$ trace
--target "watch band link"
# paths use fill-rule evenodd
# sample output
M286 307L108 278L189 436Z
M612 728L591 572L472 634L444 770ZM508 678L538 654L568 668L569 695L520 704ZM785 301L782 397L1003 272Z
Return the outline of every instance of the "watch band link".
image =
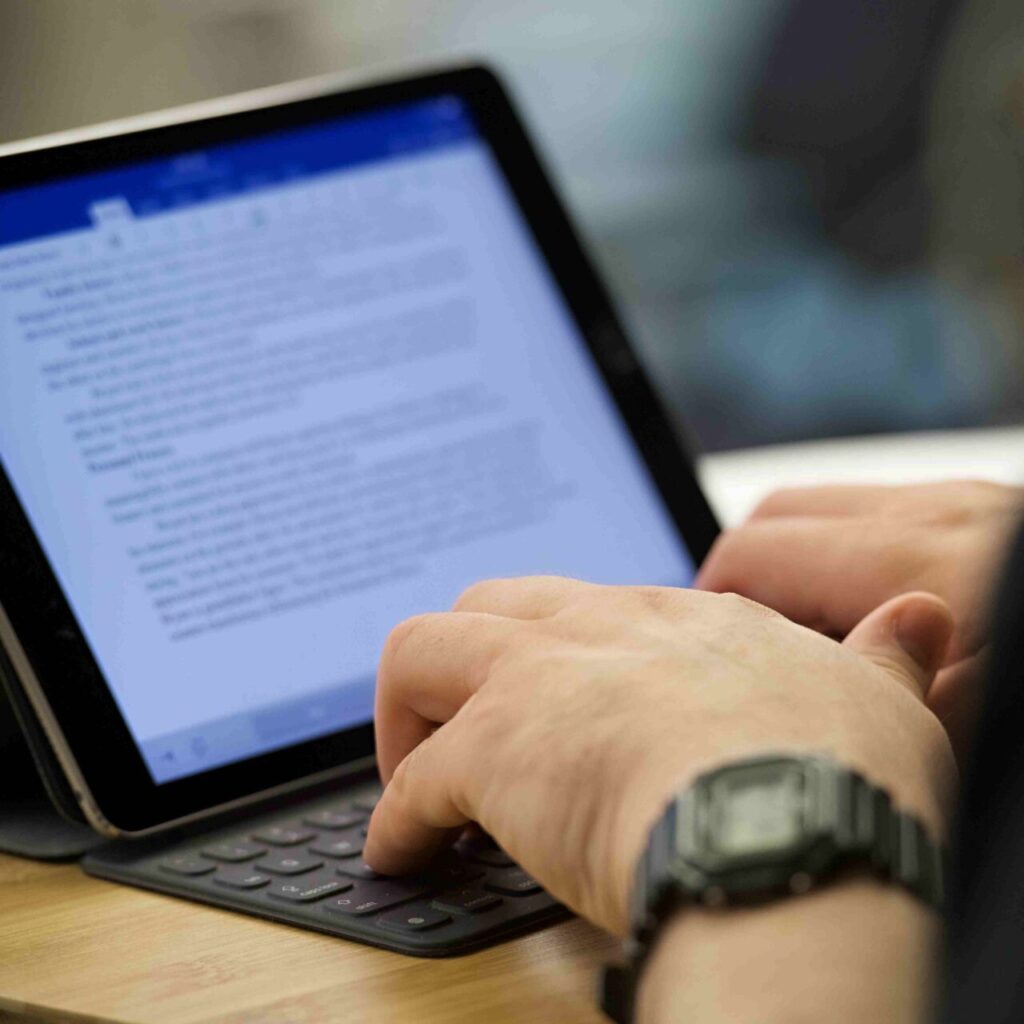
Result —
M932 840L918 817L896 810L887 791L873 786L860 774L837 765L831 775L835 859L834 868L858 864L869 867L878 877L899 884L933 908L941 909L945 899L946 851ZM657 882L665 878L672 857L679 803L677 798L667 809L652 831L649 842L636 867L635 892L648 894L648 905L634 907L630 936L625 945L625 963L605 966L599 992L602 1011L615 1022L632 1024L641 969L651 949L659 927L672 908L682 906L687 900L679 891L669 895Z
M896 811L887 792L872 786L859 774L848 772L839 776L840 785L849 787L850 813L838 817L852 824L849 847L844 844L841 836L837 837L839 846L846 859L856 860L867 855L873 868L879 875L904 887L931 906L941 908L944 903L945 854L943 848L931 841L921 821L916 816Z

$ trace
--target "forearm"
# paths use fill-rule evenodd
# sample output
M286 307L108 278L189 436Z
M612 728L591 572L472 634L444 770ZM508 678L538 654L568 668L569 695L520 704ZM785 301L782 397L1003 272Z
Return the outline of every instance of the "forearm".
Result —
M755 909L735 908L719 911L685 909L667 926L649 962L640 988L638 1020L643 1024L684 1021L688 1024L819 1024L824 1020L841 1020L848 1024L919 1024L930 1019L936 958L941 925L939 916L901 889L865 877L848 879L805 896L790 898Z

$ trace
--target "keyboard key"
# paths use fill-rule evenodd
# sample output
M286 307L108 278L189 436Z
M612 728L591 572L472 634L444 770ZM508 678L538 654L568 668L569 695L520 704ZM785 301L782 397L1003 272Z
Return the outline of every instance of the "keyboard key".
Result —
M336 878L321 875L299 880L275 882L267 891L268 895L278 899L299 903L309 903L352 889L353 883Z
M374 913L391 904L383 904L379 900L363 896L351 891L342 896L331 899L324 905L327 910L333 913L341 913L354 916L362 916Z
M501 897L481 889L471 888L464 888L441 894L433 899L433 905L441 910L461 915L474 915L497 907L503 902Z
M312 853L323 856L335 858L344 858L357 856L362 853L364 844L361 837L353 835L351 836L334 838L326 837L311 845L310 849Z
M484 870L475 864L464 861L453 855L446 855L430 866L424 873L424 877L434 888L443 889L452 889L463 886L483 876Z
M342 864L337 868L337 872L342 875L356 879L367 880L373 880L383 878L368 865L361 861L354 861L356 862Z
M315 833L307 829L288 826L267 826L254 835L255 840L276 846L289 846L301 844L315 838Z
M483 848L474 850L468 854L469 859L481 864L498 867L508 867L515 866L515 861L502 850L498 848Z
M252 889L261 888L269 883L272 878L268 875L260 873L247 866L232 866L219 869L213 880L216 883L227 887L239 889Z
M202 849L203 856L219 861L235 863L247 861L267 852L265 847L244 841L227 841Z
M297 851L289 853L279 853L271 854L257 862L254 866L259 870L274 874L291 876L306 873L322 866L324 861L301 851Z
M498 847L489 836L482 835L463 839L456 844L455 849L459 856L472 861L490 866L501 867L511 867L516 866L514 860Z
M354 810L322 810L307 815L304 819L305 824L321 829L338 830L349 828L358 825L364 821L366 817L365 812Z
M164 859L159 865L162 870L172 873L185 876L198 876L206 874L215 870L215 865L209 861L193 854L181 854Z
M449 923L452 919L448 914L426 904L413 904L381 916L377 922L381 926L400 931L411 932L418 932L437 927Z
M363 794L353 799L352 803L355 808L368 813L372 812L381 798L382 790L378 789Z
M499 848L497 842L487 833L482 830L479 825L473 824L469 824L466 828L462 836L459 841L459 845L471 845L490 848L494 849Z
M542 891L542 887L520 867L508 870L494 873L486 880L486 886L489 890L506 895L517 896L531 895Z
M374 881L364 881L355 883L352 889L343 896L331 898L324 905L328 911L358 916L370 914L425 895L430 889L415 881L404 879L381 879Z

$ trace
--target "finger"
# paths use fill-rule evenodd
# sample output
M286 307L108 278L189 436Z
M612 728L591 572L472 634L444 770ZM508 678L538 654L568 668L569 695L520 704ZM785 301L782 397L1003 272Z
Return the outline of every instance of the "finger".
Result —
M804 625L835 635L844 636L870 611L889 598L925 585L923 560L913 545L906 543L906 534L867 519L772 518L754 521L719 536L695 581L698 588L724 593L735 592L767 606Z
M408 755L394 774L372 814L363 854L365 860L374 870L386 875L405 875L426 862L441 849L450 843L456 833L474 818L462 792L461 771L465 764L453 748L448 729L442 728Z
M771 493L759 503L751 514L750 519L784 516L819 516L832 517L868 515L877 511L879 507L897 488L886 485L831 485L803 488L783 488Z
M460 612L421 615L404 621L392 631L385 644L378 671L375 710L375 725L378 763L382 779L386 783L402 759L433 732L437 725L450 719L485 680L493 662L523 628L522 623L512 619L480 613Z
M922 699L927 695L942 662L953 630L953 617L948 605L935 595L917 592L894 598L873 611L860 622L844 641L844 646L873 662L897 682Z
M927 705L945 727L958 762L963 766L969 754L976 724L983 702L986 653L983 649L982 653L966 658L939 672L927 696Z
M594 585L573 579L555 576L532 576L528 577L485 580L474 584L462 593L452 609L461 612L481 612L521 619L539 619L549 617L560 611L579 595L589 589L594 589Z

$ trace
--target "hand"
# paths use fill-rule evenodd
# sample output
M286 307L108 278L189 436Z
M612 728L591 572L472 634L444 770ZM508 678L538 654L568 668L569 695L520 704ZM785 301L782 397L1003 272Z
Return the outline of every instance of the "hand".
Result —
M379 671L376 716L379 761L386 789L371 822L364 856L386 875L411 871L470 822L478 822L553 894L583 915L614 932L624 931L632 872L651 826L671 794L703 769L739 756L769 751L826 751L893 791L897 802L922 815L936 833L944 827L945 799L955 773L947 737L921 700L941 659L953 624L947 606L930 595L907 595L870 614L841 645L742 598L663 588L601 587L564 579L542 577L481 583L464 594L453 613L425 615L405 621L390 634Z
M960 481L908 486L834 486L776 491L759 504L746 523L721 535L703 565L696 584L700 589L737 593L771 607L796 622L833 636L844 637L867 613L892 597L914 590L924 590L943 598L954 613L955 629L947 654L947 665L977 654L988 638L987 598L1003 552L1024 511L1024 489L985 482Z
M1024 489L996 484L964 481L899 487L871 486L838 486L778 491L762 502L744 525L721 535L705 562L695 585L706 590L737 593L767 605L799 623L836 637L845 636L872 608L901 593L923 589L944 598L954 614L955 627L944 671L930 693L929 704L946 726L959 753L967 744L980 691L981 655L988 636L988 597L1003 551L1024 510Z

